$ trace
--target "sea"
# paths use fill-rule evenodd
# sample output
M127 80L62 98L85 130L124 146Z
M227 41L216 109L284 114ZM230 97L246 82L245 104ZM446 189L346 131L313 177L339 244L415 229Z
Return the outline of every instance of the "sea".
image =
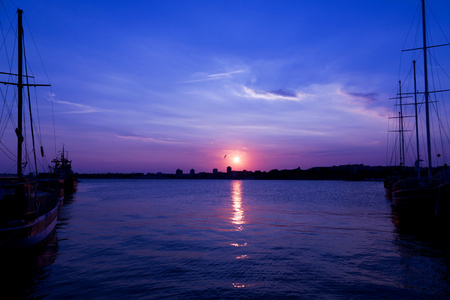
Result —
M31 251L2 254L1 261L0 299L381 299L441 299L450 297L450 245L448 232L436 224L430 226L414 222L402 223L385 197L382 182L250 180L208 180L144 179L138 180L91 179L80 181L76 194L66 198L60 212L56 230L47 244Z

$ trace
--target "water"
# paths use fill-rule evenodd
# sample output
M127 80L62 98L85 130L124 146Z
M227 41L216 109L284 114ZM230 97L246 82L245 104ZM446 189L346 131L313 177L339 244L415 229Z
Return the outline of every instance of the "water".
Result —
M443 238L433 230L422 230L403 226L393 214L388 200L384 198L383 184L378 182L301 181L161 180L85 180L79 184L78 192L62 207L56 233L48 245L31 253L3 256L1 260L1 295L14 294L13 298L50 299L139 299L172 298L176 299L217 298L271 299L282 298L318 299L353 298L444 298L450 296L449 282L450 250L448 235Z

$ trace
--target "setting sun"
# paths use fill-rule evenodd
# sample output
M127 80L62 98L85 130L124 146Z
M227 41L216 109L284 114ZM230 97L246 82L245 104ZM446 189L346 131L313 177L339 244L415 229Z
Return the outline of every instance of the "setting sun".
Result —
M240 158L238 157L234 157L234 161L235 163L239 163L240 162Z

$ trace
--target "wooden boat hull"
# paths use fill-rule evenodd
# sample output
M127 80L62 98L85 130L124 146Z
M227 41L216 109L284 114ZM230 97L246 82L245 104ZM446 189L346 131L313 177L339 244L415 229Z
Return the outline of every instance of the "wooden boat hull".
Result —
M437 190L433 188L423 188L419 187L417 188L408 189L402 190L394 190L391 192L392 198L392 203L395 210L399 213L405 214L406 213L415 215L417 214L430 216L434 215L436 206Z
M35 220L27 222L22 222L23 224L18 224L14 225L14 223L10 222L9 226L3 226L0 230L0 250L5 251L23 249L37 245L45 241L53 232L56 226L59 208L63 201L58 196L57 205L48 212L36 218Z
M392 203L393 207L399 215L422 219L427 218L446 218L450 217L450 205L448 202L450 201L449 184L444 184L437 186L418 186L414 188L402 189L392 189Z

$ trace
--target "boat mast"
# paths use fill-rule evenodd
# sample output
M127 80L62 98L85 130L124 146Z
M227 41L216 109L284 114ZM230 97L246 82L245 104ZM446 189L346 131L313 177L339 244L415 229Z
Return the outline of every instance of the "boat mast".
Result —
M36 86L50 86L50 84L45 84L27 83L29 82L23 83L23 77L28 78L28 77L33 78L33 76L23 75L23 61L24 57L23 44L24 41L23 34L22 18L23 10L17 8L18 18L18 31L17 35L18 41L18 74L5 73L11 75L17 75L18 77L17 83L4 82L0 82L0 83L7 84L17 85L18 97L18 126L15 130L17 137L17 175L20 179L23 175L22 160L22 151L24 139L23 136L23 87L25 86L29 87L30 86L38 87ZM34 143L33 141L33 151L35 151ZM30 120L31 118L31 107L30 109ZM43 149L41 146L41 153L43 153Z
M432 172L431 149L430 125L429 108L429 97L428 82L427 51L426 28L425 5L425 0L421 0L422 2L422 18L423 40L423 45L424 67L424 78L425 90L424 95L425 93L426 123L427 146L428 172L429 181L431 184L432 178Z
M416 168L418 173L418 177L420 178L420 153L419 140L418 123L418 119L417 104L418 106L417 99L417 91L416 72L416 62L417 61L413 60L413 64L414 82L414 98L415 114L416 144L416 151L417 159L415 165Z
M402 171L405 166L405 161L404 134L403 114L402 92L401 87L401 81L399 81L399 102L400 106L399 119L399 127L400 137L399 135L400 141L400 165L402 169Z
M18 128L16 129L17 141L18 141L17 146L17 175L20 179L22 176L22 151L23 137L22 133L23 129L22 110L23 102L23 96L22 92L23 86L22 78L23 60L23 36L22 19L22 15L23 11L17 8L18 18L18 85L17 83L18 89Z

